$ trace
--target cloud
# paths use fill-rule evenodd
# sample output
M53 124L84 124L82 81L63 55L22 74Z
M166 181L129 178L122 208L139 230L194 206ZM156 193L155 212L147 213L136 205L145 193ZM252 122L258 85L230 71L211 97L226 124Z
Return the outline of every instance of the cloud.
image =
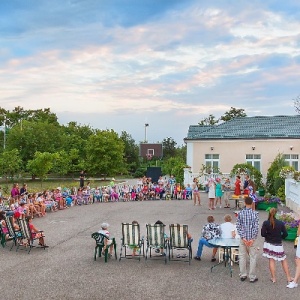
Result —
M5 6L0 4L0 53L0 81L1 105L10 110L19 105L27 109L51 107L54 112L63 112L67 115L94 114L105 120L107 115L122 116L135 115L143 124L145 116L158 121L157 115L175 123L182 117L194 123L211 113L220 116L231 107L244 108L251 114L264 114L281 113L280 107L284 107L286 113L295 113L290 101L299 94L298 80L300 71L300 25L297 11L291 12L299 4L291 0L286 2L288 7L275 7L273 1L240 1L233 6L223 1L137 1L57 1L28 1L12 1ZM120 126L127 122L122 118L122 122Z

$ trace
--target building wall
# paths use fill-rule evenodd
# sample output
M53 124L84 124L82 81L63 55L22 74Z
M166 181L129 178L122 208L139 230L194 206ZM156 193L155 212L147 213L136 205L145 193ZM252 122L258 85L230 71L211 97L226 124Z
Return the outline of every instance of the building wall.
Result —
M250 140L222 140L217 140L187 141L187 165L191 166L191 171L195 173L199 171L205 162L205 154L219 154L219 167L221 172L225 173L229 173L234 165L238 163L246 163L246 154L261 154L261 173L266 176L267 171L274 159L279 153L286 154L300 154L300 139L290 139Z

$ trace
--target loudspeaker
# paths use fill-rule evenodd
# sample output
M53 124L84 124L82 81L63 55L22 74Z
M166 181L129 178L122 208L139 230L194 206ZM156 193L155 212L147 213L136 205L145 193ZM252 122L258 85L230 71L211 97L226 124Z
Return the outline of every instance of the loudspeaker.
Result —
M162 176L162 172L161 167L147 167L147 171L146 175L147 177L151 177L152 178L152 182L157 182L160 176Z

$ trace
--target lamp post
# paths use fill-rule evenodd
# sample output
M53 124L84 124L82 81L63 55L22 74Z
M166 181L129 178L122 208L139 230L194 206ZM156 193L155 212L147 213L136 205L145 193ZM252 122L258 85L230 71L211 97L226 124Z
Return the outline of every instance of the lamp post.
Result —
M4 118L4 135L3 140L4 138L3 143L3 147L5 150L6 146L6 118Z
M147 127L149 127L149 124L147 123L145 123L145 143L147 143Z

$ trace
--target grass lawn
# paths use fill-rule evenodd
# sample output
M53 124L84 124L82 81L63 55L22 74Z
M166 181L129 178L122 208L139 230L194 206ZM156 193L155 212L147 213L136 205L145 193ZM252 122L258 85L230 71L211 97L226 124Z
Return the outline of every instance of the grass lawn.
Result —
M4 197L10 196L10 192L14 183L18 183L20 189L25 182L28 186L28 192L31 193L54 189L58 187L64 188L65 187L70 188L75 187L79 188L79 180L67 179L64 178L60 179L48 179L41 182L40 180L24 179L20 178L13 181L9 181L7 182L3 180L0 181L0 185L2 188L2 193ZM105 186L109 184L109 180L88 179L90 180L85 180L85 183L90 182L91 189L100 186Z

